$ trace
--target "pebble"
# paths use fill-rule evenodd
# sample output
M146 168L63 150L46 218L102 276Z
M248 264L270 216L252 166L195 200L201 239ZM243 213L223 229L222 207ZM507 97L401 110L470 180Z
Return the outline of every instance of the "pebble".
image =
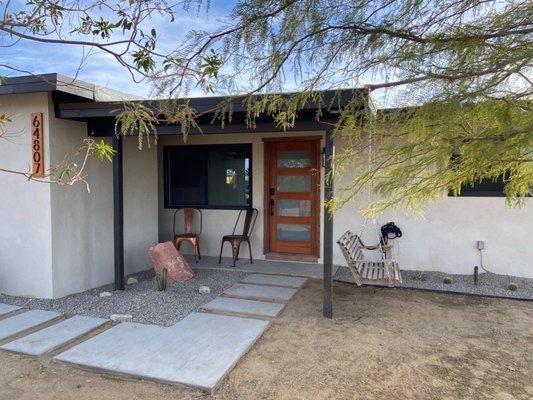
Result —
M131 314L112 314L110 317L111 320L117 322L131 322L133 317L132 316Z
M415 289L426 289L444 292L449 291L470 294L497 296L507 298L533 299L533 279L508 276L491 273L479 273L479 285L474 285L472 274L453 274L435 271L419 271L401 270L403 283L398 286ZM348 268L340 267L334 276L334 280L344 282L353 283L353 279ZM518 284L518 289L515 291L508 290L507 285L512 280ZM444 276L452 278L452 283L448 284L443 283Z
M197 310L207 302L218 295L231 286L245 278L246 273L238 271L208 270L197 270L195 278L187 281L170 284L166 292L158 292L153 279L153 270L135 274L138 280L137 284L127 286L125 291L115 291L112 284L56 299L35 299L30 302L28 298L4 295L0 293L0 303L11 304L32 309L50 310L65 313L107 318L112 314L132 314L134 322L154 324L165 326L173 325L190 313ZM206 286L210 288L210 294L199 293L199 286ZM112 297L100 297L99 294L106 291L110 292Z
M127 280L127 282L126 282L128 285L133 284L138 282L137 278L131 277L130 276Z
M200 286L198 292L199 290L199 293L203 294L207 294L211 293L211 291L209 287L207 286Z
M112 295L112 293L107 291L103 291L105 292L102 292L98 295L101 297L111 297Z

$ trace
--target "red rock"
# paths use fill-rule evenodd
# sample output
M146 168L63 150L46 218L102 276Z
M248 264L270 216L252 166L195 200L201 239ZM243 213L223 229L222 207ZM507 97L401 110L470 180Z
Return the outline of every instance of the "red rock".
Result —
M158 276L163 268L167 268L168 272L168 279L169 283L188 280L194 277L195 273L190 267L181 253L177 251L172 242L168 241L169 242L160 243L154 246L149 249L149 257L155 271Z

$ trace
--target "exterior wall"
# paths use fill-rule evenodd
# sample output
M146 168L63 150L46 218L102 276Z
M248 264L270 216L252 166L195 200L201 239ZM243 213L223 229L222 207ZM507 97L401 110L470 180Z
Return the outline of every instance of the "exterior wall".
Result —
M472 274L475 265L480 265L480 256L475 244L479 240L486 241L483 253L483 265L492 272L501 274L533 278L533 209L533 199L528 199L523 208L508 208L505 204L505 198L487 197L444 197L433 203L428 205L422 217L389 212L377 219L377 228L390 221L395 221L402 230L403 236L393 242L401 268L409 270L429 270L463 274ZM348 203L334 215L334 237L337 238L348 229L360 234L363 221L360 215L361 203ZM377 233L372 222L368 221L362 241L371 244L377 243ZM336 179L335 186L337 190L349 181L349 175ZM346 263L335 245L334 262L340 264ZM343 144L340 140L336 140L336 149L340 152Z
M137 137L127 137L124 141L123 149L124 187L124 224L125 274L130 274L151 268L148 257L148 249L158 242L158 163L158 153L156 145L139 151ZM110 221L112 231L112 215ZM111 246L114 241L111 236ZM111 262L111 271L114 266ZM110 209L112 210L112 200Z
M113 193L111 164L90 158L85 171L90 188L90 194L82 183L71 186L60 186L28 181L24 177L0 172L0 220L2 224L0 231L0 293L33 297L56 298L113 282L114 277L113 236ZM8 95L0 97L0 113L7 113L13 120L6 129L12 135L0 140L0 168L27 171L31 160L30 131L30 113L43 112L46 167L64 161L66 156L77 161L74 154L87 136L85 123L54 118L53 105L47 93L38 94ZM125 273L129 274L149 268L147 250L158 240L157 152L155 148L138 151L136 138L125 138L124 143L124 216L125 250Z
M53 297L60 297L109 283L113 280L113 243L112 170L111 165L93 158L89 158L86 170L90 193L82 182L71 186L51 185L52 245ZM59 163L66 157L72 157L83 143L87 135L86 123L57 119L52 116L49 120L50 161L53 165ZM53 115L53 105L50 101L50 115Z
M173 240L172 226L174 209L164 209L163 180L163 161L162 148L167 145L223 144L228 143L252 143L252 174L253 190L252 194L253 206L259 210L259 215L251 237L252 251L254 259L264 259L263 247L264 211L264 146L262 138L269 137L306 136L317 135L317 132L301 132L292 134L274 133L226 134L190 135L185 144L181 136L159 137L159 242ZM237 217L238 211L234 210L203 210L203 229L200 243L202 255L219 256L221 236L231 233ZM231 257L230 245L226 244L223 252L223 256ZM247 246L242 246L241 251L241 257L247 257ZM186 243L181 249L187 253L191 250ZM321 219L320 226L323 226L323 214L321 211ZM323 180L323 173L320 174Z
M378 227L389 221L396 221L405 235L396 242L396 250L402 269L419 270L433 270L451 273L471 274L473 267L480 264L479 252L476 248L476 241L484 239L483 265L492 272L525 277L533 277L533 224L527 222L533 220L533 199L527 201L525 207L510 209L506 207L504 198L444 197L427 207L424 217L411 216L398 213L389 213L376 219ZM197 135L189 137L187 144L253 143L253 205L261 211L252 238L252 248L255 258L263 258L263 204L264 180L263 137L291 136L287 134L250 134ZM221 237L231 231L236 217L236 210L204 210L204 228L201 241L203 255L218 256ZM163 203L162 146L183 144L181 137L160 137L159 142L159 241L172 240L172 220L173 210L165 209ZM363 204L355 202L346 205L334 215L334 237L337 238L349 229L360 233L363 222L359 212ZM368 221L363 237L365 242L376 243L378 235L372 222ZM334 245L334 262L344 266L345 262L338 248ZM337 191L350 180L348 176L336 178L335 185ZM344 144L337 138L335 144L338 152ZM224 256L230 256L229 246L224 249ZM323 213L321 209L321 228L323 225ZM300 135L308 135L317 133L303 132ZM247 254L243 248L243 257Z
M0 292L15 295L49 297L53 295L52 273L51 214L51 188L47 183L28 182L23 176L0 172ZM44 150L45 162L48 167L50 158L48 128L49 114L47 94L38 93L29 95L10 95L0 96L0 113L7 113L13 121L6 126L6 133L0 140L0 168L22 171L26 172L31 165L31 146L30 113L35 112L42 112L45 135Z
M60 297L114 282L113 213L113 197L112 164L91 158L87 170L90 194L82 184L70 187L52 186L52 225L54 297ZM123 148L124 188L124 225L125 275L148 269L148 250L157 240L158 231L157 204L157 151L153 149L137 150L137 138L125 138ZM66 154L70 154L78 148L86 136L86 124L67 120L51 119L51 136L52 162L59 162Z

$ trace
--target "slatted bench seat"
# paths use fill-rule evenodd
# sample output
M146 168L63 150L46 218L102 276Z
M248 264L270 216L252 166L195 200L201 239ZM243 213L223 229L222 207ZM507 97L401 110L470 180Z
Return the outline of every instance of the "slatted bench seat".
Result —
M393 287L402 282L400 270L398 264L392 257L392 246L380 246L374 247L364 246L357 235L350 231L346 231L337 242L346 260L348 267L351 272L355 283L359 286L367 284L376 285L385 285ZM366 260L362 250L374 250L382 249L386 259L374 260Z

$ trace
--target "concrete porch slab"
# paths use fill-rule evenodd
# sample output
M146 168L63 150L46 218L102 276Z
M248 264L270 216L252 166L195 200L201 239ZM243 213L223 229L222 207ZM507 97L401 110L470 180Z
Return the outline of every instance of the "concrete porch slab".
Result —
M0 303L0 316L4 315L17 310L21 309L21 307L17 306Z
M223 292L223 294L232 297L256 299L262 300L283 301L289 301L297 291L296 289L271 286L257 285L238 283Z
M52 311L32 310L5 319L0 321L0 340L4 339L28 329L32 328L44 323L52 320L60 316L61 314Z
M301 288L307 281L307 279L302 277L295 277L279 275L253 274L250 274L244 278L241 282L243 283L254 284L269 285L285 287L296 288Z
M179 384L198 388L212 392L226 375L268 327L269 321L201 313L192 313L174 326L164 327L134 323L122 323L86 341L55 357L56 360L114 374L121 374L173 384Z
M218 258L210 256L203 256L201 260L196 264L192 256L188 255L186 257L190 264L195 269L219 269L233 271L239 271L257 273L307 277L314 278L323 278L323 264L315 263L291 262L268 260L255 260L251 263L245 258L239 259L236 264L236 267L232 267L232 259L224 257L221 264L218 264ZM337 271L339 265L333 265L333 274Z
M41 355L53 350L84 334L85 334L109 321L101 318L96 318L81 316L75 316L59 323L43 329L1 346L2 349L31 355Z
M201 307L203 310L210 311L214 311L234 313L267 317L275 317L279 315L284 308L285 304L274 303L254 300L238 299L226 297L218 297Z

